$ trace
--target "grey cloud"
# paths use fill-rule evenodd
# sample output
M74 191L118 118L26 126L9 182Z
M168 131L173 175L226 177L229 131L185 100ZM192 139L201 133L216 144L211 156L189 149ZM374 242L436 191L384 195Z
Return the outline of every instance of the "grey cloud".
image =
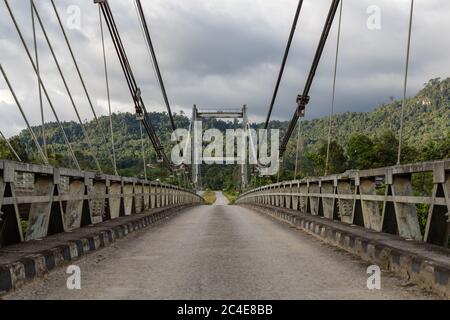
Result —
M183 110L189 114L193 103L205 108L222 107L235 107L248 103L252 121L261 121L265 116L275 82L296 5L296 0L233 0L221 1L199 0L155 0L143 1L170 100L175 110ZM402 89L409 1L403 0L346 0L345 4L337 89L337 111L368 111L391 96L400 97ZM408 92L413 95L429 78L450 76L450 43L442 38L443 30L450 30L450 3L445 0L416 1L410 77ZM286 71L275 108L274 119L290 119L295 107L295 98L303 87L331 0L310 0L305 2ZM56 3L65 20L67 6L80 5L82 28L68 33L98 113L107 114L106 95L97 7L91 1L73 0L57 0ZM149 110L164 111L163 102L142 37L132 0L109 0L134 71ZM4 66L33 124L40 123L36 80L4 5L0 2L0 61ZM92 116L55 18L47 0L36 1L84 120ZM328 115L330 106L333 65L337 26L333 26L311 93L311 102L307 111L307 119ZM63 120L74 120L75 116L43 38L38 31L43 76L55 106ZM132 102L113 47L107 34L108 59L113 110L133 112ZM24 127L16 108L11 102L4 82L0 79L0 110L5 116L0 117L0 128L9 135L14 134ZM29 0L9 1L26 36L27 44L32 45ZM366 26L368 5L379 5L382 11L382 30L370 31ZM54 119L46 105L46 119Z

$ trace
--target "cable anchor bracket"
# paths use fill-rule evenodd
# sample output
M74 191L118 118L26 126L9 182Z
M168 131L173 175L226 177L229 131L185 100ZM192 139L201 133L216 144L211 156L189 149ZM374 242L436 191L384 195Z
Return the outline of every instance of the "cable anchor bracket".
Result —
M304 117L305 115L305 109L310 100L310 96L298 95L297 98L296 103L297 101L297 110L296 112L298 117Z
M140 102L141 100L141 92L140 88L137 88L134 93L135 105L136 112L137 114L142 116L143 112L143 109Z

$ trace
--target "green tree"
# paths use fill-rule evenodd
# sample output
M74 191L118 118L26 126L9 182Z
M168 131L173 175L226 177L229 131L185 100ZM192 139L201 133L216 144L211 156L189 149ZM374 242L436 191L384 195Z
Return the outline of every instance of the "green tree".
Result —
M371 138L366 135L361 133L357 133L350 136L347 148L348 166L351 169L368 169L373 167L376 160L376 156L375 145Z
M397 163L398 149L398 140L393 132L389 130L384 130L378 135L374 139L375 162L372 167L383 167L392 166Z
M342 146L335 141L331 141L330 146L329 158L328 167L328 174L335 174L345 172L347 168L347 158L344 150ZM321 162L323 162L323 168L325 168L325 164L327 155L328 144L324 142L319 150L319 154L321 158Z
M304 170L305 176L318 176L322 175L324 171L325 161L324 157L322 156L317 152L310 151L305 154L306 164L305 162Z
M4 140L0 140L0 159L6 159L13 160L14 156Z
M30 161L33 157L32 151L30 149L26 144L22 142L22 140L17 136L15 136L9 139L10 143L21 159L22 161L26 162ZM9 159L16 160L14 156L11 151L9 151L11 155Z
M417 159L419 161L428 161L444 159L450 159L450 131L448 131L446 135L444 135L442 139L437 139L429 141L424 145Z

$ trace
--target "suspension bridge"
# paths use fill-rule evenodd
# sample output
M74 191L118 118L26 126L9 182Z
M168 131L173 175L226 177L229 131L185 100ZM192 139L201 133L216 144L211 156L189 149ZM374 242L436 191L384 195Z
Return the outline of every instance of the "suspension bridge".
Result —
M82 87L113 170L107 173L96 156L99 150L95 147L80 115L78 107L51 40L37 2L30 0L33 46L27 44L28 30L19 24L11 1L3 0L7 15L1 19L10 21L33 70L38 90L42 132L35 132L7 71L15 66L0 66L3 80L15 103L39 156L39 163L24 163L6 136L1 135L15 159L0 160L0 294L7 299L100 299L104 298L173 299L401 299L450 297L450 215L450 159L410 164L401 163L404 119L414 4L411 0L405 67L404 89L397 166L365 170L354 170L332 175L328 174L334 110L342 17L344 1L332 0L304 88L296 98L296 107L279 149L281 168L286 150L301 117L305 116L310 100L310 93L333 23L339 25L334 65L333 97L328 128L328 148L324 176L279 182L255 189L248 189L251 167L261 168L260 163L251 165L246 157L240 165L241 191L234 205L230 205L222 193L217 191L216 205L206 206L201 195L201 170L196 159L201 152L199 147L190 153L190 163L174 164L160 138L145 104L145 95L136 79L115 19L120 13L112 10L107 0L93 0L93 10L97 8L102 39L102 54L109 113L109 127L106 131L101 125L87 84L55 1L48 0L75 69L75 75ZM119 176L111 107L109 71L105 43L109 39L113 45L140 125L144 173L147 167L144 140L150 141L160 164L190 181L188 188L137 178ZM82 131L83 138L96 169L92 171L82 167L49 93L49 84L42 79L36 36L41 31ZM260 152L251 138L247 108L205 110L194 106L187 142L196 140L195 122L211 119L241 119L247 149ZM69 168L51 167L45 132L44 101L50 108L73 165ZM136 11L144 41L162 94L172 130L177 128L141 0L135 0ZM268 129L304 1L299 0L264 127ZM413 176L425 174L432 176L433 188L430 195L417 195L413 190ZM368 290L368 265L375 265L382 269L382 290ZM74 264L81 269L81 290L68 290L66 268ZM428 209L425 231L420 228L418 206ZM299 145L297 140L295 178L297 174Z

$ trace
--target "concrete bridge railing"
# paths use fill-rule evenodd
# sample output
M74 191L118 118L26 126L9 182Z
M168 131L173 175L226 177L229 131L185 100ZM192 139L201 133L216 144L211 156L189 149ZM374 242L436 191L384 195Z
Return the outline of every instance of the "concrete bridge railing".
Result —
M237 204L253 204L280 207L296 210L309 214L360 226L380 232L396 234L404 238L419 240L445 247L449 247L450 221L450 159L441 161L430 162L359 171L349 171L345 173L331 176L284 182L258 188L242 194L237 200ZM433 186L430 194L419 194L413 191L413 183L417 186L428 180ZM426 217L420 217L427 220L424 232L420 227L418 211L427 211Z
M162 183L146 181L133 178L120 177L68 169L62 169L45 166L19 163L1 160L0 165L0 247L21 242L40 238L61 232L70 231L85 225L97 224L103 221L142 212L149 209L177 205L202 203L203 199L198 195L191 191Z

